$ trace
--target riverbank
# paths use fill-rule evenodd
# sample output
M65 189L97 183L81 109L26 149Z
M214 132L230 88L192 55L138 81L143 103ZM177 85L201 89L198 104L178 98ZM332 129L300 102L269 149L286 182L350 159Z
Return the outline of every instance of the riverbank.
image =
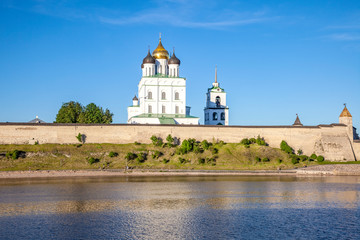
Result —
M0 179L38 178L48 178L71 177L122 177L126 176L130 177L153 176L232 176L230 175L239 176L243 175L246 176L254 176L258 175L267 176L283 176L290 175L294 176L313 175L350 176L360 176L360 164L349 164L343 165L337 164L335 165L322 165L303 168L299 169L283 170L204 170L164 170L158 169L136 170L125 171L121 169L115 170L51 170L29 171L4 171L0 172Z

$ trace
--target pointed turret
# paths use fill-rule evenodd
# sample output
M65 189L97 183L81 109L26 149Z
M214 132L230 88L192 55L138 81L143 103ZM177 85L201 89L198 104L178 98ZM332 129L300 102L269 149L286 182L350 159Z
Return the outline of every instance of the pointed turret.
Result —
M138 106L138 99L136 95L135 95L133 99L133 106Z
M347 126L347 131L350 141L352 142L354 138L353 124L352 120L352 116L346 106L346 104L344 104L344 108L339 117L339 123L344 124Z
M300 120L298 114L295 115L297 116L295 121L293 125L294 126L303 126L303 125Z
M352 117L352 116L346 106L346 104L344 104L344 108L340 115L340 117Z

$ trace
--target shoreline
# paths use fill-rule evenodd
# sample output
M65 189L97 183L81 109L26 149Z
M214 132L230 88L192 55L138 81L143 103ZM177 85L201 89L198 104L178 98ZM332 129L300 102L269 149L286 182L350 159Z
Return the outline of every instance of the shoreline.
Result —
M360 164L347 164L345 165L321 165L304 168L287 170L175 170L153 169L137 169L128 171L124 171L123 169L97 170L50 170L28 171L6 171L0 172L0 179L40 178L78 177L148 177L155 176L153 177L170 176L311 176L315 175L320 176L360 176Z

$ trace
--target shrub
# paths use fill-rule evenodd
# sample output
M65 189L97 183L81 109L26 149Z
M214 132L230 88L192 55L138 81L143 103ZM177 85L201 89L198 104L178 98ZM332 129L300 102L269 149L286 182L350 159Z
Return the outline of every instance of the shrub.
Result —
M201 143L201 145L204 150L208 150L210 146L210 144L207 140L203 140Z
M298 156L294 155L291 157L291 161L294 165L295 164L299 163L299 159Z
M216 158L214 157L210 158L206 158L205 160L207 164L210 164L214 166L216 165Z
M75 136L80 143L85 143L85 138L87 137L83 134L80 133L76 136Z
M137 163L141 163L145 162L147 158L147 154L143 152L142 152L138 154L137 153L137 158L136 159Z
M263 157L262 162L270 162L269 158L264 158Z
M161 161L165 164L167 164L170 160L165 158Z
M135 145L139 145L142 144L136 141L134 143Z
M152 158L154 159L158 159L161 155L162 157L163 153L159 151L154 151L156 152L152 153Z
M250 145L251 143L249 139L247 138L245 138L241 140L240 144L245 145Z
M254 138L250 138L249 140L251 144L256 143L256 139Z
M267 145L263 137L262 139L259 135L256 140L256 143L261 146L266 146Z
M166 139L167 143L167 144L168 147L172 147L174 144L174 138L170 135L172 134L169 134Z
M163 144L163 142L161 138L160 137L156 137L154 134L150 139L152 142L154 146L162 146Z
M195 146L194 144L193 151L193 152L197 154L198 153L202 153L203 151L197 143Z
M319 162L323 162L324 161L324 157L320 155L318 156L317 157L317 161Z
M204 164L205 163L205 159L203 158L198 158L198 164Z
M308 156L304 155L300 155L299 158L302 162L303 160L303 162L308 160L310 158Z
M217 148L213 148L212 150L212 154L217 154L218 153L218 149Z
M109 154L109 157L113 158L111 157L117 157L118 155L118 153L116 152L111 151Z
M137 154L130 152L128 152L125 157L126 160L130 161L135 159L136 157L137 159Z
M261 162L261 158L259 157L255 157L255 161L257 162Z
M300 148L297 152L298 155L302 155L303 153L303 152Z
M88 158L88 163L91 165L95 163L99 162L99 159L93 157L89 157L91 158Z
M220 145L218 146L222 146L226 144L223 140L220 140L218 144Z
M25 154L25 152L17 150L14 150L10 152L7 152L5 156L8 158L12 158L14 160L18 159L20 156L20 155Z
M250 148L250 145L244 145L245 148Z
M39 141L35 141L34 145L39 145Z
M178 158L180 163L183 164L184 164L188 161L184 158L178 157L180 158Z
M280 145L281 150L289 154L291 154L295 151L283 140Z
M282 164L282 160L278 158L277 160L276 158L276 162L280 164L281 162Z
M311 159L316 160L317 159L317 155L313 153L310 157Z

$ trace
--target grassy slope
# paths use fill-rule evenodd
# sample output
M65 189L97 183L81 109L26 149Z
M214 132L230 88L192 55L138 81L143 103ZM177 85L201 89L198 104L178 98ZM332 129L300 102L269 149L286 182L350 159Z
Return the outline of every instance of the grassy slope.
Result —
M249 149L237 143L229 143L224 145L216 144L213 146L219 149L218 154L213 154L211 150L206 150L202 153L196 154L192 152L184 155L175 155L176 147L171 148L165 147L156 147L150 144L85 144L81 146L75 145L44 144L42 145L0 145L0 170L36 170L97 169L101 168L110 169L124 169L126 165L125 155L129 152L139 153L144 152L148 153L147 160L143 163L138 163L134 161L129 162L128 165L135 168L172 169L205 169L218 170L222 169L231 170L246 170L269 169L289 169L306 165L314 165L318 163L308 161L293 165L288 155L279 149L253 144ZM26 157L21 157L15 160L6 158L4 153L15 150L26 151ZM216 165L208 164L198 164L198 158L207 158L216 157ZM157 159L152 159L151 154L157 150L164 154ZM86 160L91 157L98 158L100 161L91 165ZM256 162L255 157L269 158L271 162ZM119 156L112 158L108 156L111 151L119 153ZM188 163L180 164L179 156L189 161ZM169 159L169 163L163 163L163 159ZM277 159L281 159L282 163L278 163Z

